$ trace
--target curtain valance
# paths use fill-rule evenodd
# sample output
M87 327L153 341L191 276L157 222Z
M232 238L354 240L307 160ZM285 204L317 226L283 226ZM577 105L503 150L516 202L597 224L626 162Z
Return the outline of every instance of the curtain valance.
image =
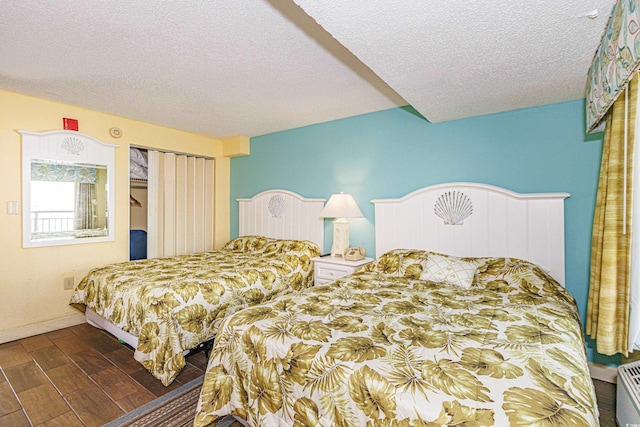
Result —
M596 52L587 76L586 100L587 132L594 132L604 116L617 98L624 90L640 66L640 7L638 7L638 0L618 0L614 7L604 35Z
M31 163L31 179L37 181L73 182L78 183L95 184L97 181L97 169L93 167L47 163L40 163L35 161Z

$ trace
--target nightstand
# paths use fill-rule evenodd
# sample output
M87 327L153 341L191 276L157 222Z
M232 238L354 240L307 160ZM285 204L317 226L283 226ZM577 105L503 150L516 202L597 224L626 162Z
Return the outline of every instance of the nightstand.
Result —
M326 257L315 257L310 260L314 262L314 285L316 286L328 283L353 273L361 267L367 265L375 260L372 258L366 258L356 261L347 261L340 257L324 256Z

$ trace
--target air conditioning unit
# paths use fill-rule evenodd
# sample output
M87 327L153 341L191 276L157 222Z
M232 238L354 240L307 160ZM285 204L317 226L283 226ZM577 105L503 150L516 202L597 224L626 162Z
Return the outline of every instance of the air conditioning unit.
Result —
M618 425L623 427L631 425L636 425L640 424L640 361L637 361L619 366L618 369L616 398L616 417Z

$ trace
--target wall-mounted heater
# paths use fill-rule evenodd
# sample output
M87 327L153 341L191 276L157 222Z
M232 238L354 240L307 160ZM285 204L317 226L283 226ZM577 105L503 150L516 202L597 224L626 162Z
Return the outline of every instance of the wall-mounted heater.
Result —
M617 384L616 415L618 426L623 426L636 425L640 424L640 361L638 361L618 366Z

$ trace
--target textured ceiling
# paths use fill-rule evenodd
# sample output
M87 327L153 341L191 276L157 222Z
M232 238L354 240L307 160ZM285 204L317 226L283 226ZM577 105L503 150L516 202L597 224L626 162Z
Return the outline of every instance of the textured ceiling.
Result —
M575 99L583 97L586 74L614 2L610 0L471 1L452 9L451 2L403 0L292 0L140 1L59 0L55 1L0 0L0 88L210 136L258 135L410 104L431 122L436 122ZM594 20L585 16L595 10L601 12Z
M295 0L304 10L430 121L437 122L575 99L583 97L587 72L615 2L599 0L477 1L457 2L463 6L452 7L455 3L436 0L368 0L336 2L332 0ZM585 16L595 10L601 11L596 19Z

